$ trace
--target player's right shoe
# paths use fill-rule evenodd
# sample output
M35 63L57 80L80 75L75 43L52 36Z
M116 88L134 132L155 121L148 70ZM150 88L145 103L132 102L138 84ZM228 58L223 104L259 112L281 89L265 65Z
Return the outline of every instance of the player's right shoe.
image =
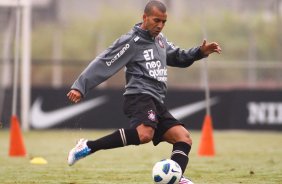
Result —
M68 159L68 165L71 166L77 162L79 160L87 156L91 153L91 149L86 145L88 144L86 144L88 140L84 139L80 139L74 148L69 152Z

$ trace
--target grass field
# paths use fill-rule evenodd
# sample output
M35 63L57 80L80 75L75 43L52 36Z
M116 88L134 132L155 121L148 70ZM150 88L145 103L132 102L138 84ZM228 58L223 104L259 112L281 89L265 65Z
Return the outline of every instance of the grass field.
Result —
M107 183L116 184L148 184L153 183L151 177L151 170L155 162L159 160L170 156L171 146L167 144L163 143L156 147L154 147L150 144L139 146L132 146L124 148L98 152L80 161L75 165L71 167L68 166L66 161L68 152L74 145L77 139L82 137L92 139L97 138L112 131L71 131L67 130L55 131L31 131L23 134L25 144L28 154L26 158L16 158L8 156L9 144L9 131L0 131L0 184L103 184ZM197 155L197 151L200 137L200 132L192 131L194 143L190 156L189 167L184 175L191 177L195 184L231 184L235 183L252 184L282 184L282 132L267 132L227 131L214 131L214 136L216 156L212 157L201 157ZM48 161L48 165L34 165L29 162L30 158L39 156L43 157Z

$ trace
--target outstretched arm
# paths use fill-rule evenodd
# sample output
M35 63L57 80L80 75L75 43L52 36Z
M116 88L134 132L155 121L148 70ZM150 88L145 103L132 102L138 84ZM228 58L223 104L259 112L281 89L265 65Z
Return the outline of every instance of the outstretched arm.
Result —
M218 43L214 42L208 43L207 42L205 39L200 47L200 49L203 55L208 56L208 55L213 53L215 52L219 54L220 54L222 50L221 49Z
M188 67L191 65L196 61L209 56L210 53L216 52L220 54L221 53L221 49L218 43L214 42L209 43L208 44L206 40L204 40L201 46L195 47L188 49L181 49L170 42L162 35L161 34L162 37L165 41L167 52L167 64L168 66L179 67Z
M114 42L112 46L111 46L93 60L80 75L71 87L71 89L67 95L69 99L73 102L77 103L92 89L103 82L116 73L121 69L130 61L134 54L134 48L132 40L131 42L131 37L127 36L123 36Z

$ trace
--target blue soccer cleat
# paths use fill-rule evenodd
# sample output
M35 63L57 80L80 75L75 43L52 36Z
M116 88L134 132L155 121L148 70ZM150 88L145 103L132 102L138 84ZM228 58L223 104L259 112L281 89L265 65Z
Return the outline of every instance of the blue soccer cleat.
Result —
M68 159L68 165L71 166L77 162L79 160L87 156L91 153L91 149L86 145L88 144L86 144L88 140L84 139L80 139L74 148L69 152Z

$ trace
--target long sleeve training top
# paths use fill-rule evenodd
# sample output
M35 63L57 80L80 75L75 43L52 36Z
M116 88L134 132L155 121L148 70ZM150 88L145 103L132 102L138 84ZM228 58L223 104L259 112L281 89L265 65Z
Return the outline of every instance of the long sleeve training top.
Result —
M127 34L123 35L118 39L107 49L94 59L79 76L72 86L71 88L80 91L83 96L84 96L92 89L125 67L126 80L125 91L124 95L135 94L147 94L152 96L162 103L164 99L167 89L167 79L168 75L167 70L167 66L178 67L188 67L194 63L194 61L201 59L205 56L200 52L200 47L196 47L185 50L178 47L167 40L165 36L161 33L156 37L151 37L149 32L140 28L141 23L134 26Z

